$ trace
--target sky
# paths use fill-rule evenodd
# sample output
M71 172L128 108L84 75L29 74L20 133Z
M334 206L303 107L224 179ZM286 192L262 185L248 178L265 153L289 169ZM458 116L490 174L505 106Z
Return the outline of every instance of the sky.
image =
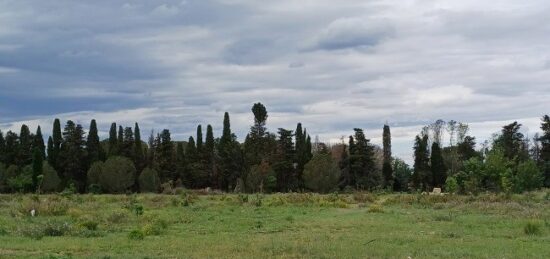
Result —
M175 140L184 140L193 134L198 124L212 124L216 135L220 135L224 111L230 112L233 130L242 141L254 118L250 110L253 103L262 102L268 109L268 127L273 133L280 127L294 129L298 121L322 141L334 142L353 133L353 127L363 128L375 144L380 144L383 124L388 123L392 129L394 155L412 162L413 139L423 126L439 119L461 121L470 125L471 133L480 143L488 139L504 125L516 120L524 125L522 131L531 138L539 129L541 116L550 112L550 26L548 20L550 2L545 0L508 1L438 0L369 0L282 0L274 1L240 0L127 1L111 0L78 1L68 0L38 1L18 0L0 0L0 129L18 131L23 122L33 129L40 124L47 137L54 118L77 121L87 128L92 118L97 118L101 136L106 137L111 121L130 127L137 121L145 136L151 130L170 129Z

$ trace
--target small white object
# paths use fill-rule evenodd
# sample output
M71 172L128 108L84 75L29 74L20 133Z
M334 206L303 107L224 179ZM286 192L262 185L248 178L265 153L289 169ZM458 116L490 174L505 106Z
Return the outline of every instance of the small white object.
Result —
M35 209L32 209L31 212L31 216L34 217L36 213Z

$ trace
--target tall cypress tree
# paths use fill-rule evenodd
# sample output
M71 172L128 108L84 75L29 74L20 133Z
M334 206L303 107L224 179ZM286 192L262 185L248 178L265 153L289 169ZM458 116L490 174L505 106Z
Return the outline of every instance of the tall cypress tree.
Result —
M6 146L4 136L2 131L0 129L0 163L6 163L5 153L6 151Z
M52 158L52 154L54 153L54 148L53 139L51 135L49 138L48 136L47 149L47 157L49 165L53 167L52 163L55 163Z
M213 132L213 129L211 125L207 125L206 137L204 147L205 167L208 173L209 185L215 188L219 188L219 185L216 173L215 162L214 158L215 154L214 150L215 148L215 144Z
M431 159L430 157L431 162L432 182L432 187L437 187L441 188L444 184L447 176L446 173L446 166L445 166L440 146L438 142L434 142L433 144L432 142L431 155Z
M38 190L39 186L39 175L42 175L43 165L43 160L44 158L42 152L39 148L40 147L35 147L33 152L32 169L32 176L33 188L34 190Z
M542 161L541 168L544 174L544 187L550 187L550 116L544 114L541 124L542 134L539 138L541 145L540 160Z
M231 191L236 184L237 180L241 175L242 165L242 156L240 146L236 140L236 136L231 132L230 120L228 112L225 112L223 122L223 132L219 142L218 150L220 162L220 170L221 174L220 179L220 186L223 190L227 191Z
M123 145L124 139L124 129L121 124L118 126L117 143L118 155L124 155Z
M393 186L393 170L391 164L392 159L391 146L391 136L390 129L389 125L384 125L383 130L383 163L382 172L384 179L384 188L394 187Z
M86 149L88 157L88 165L90 165L97 161L99 161L103 159L103 152L98 134L97 124L95 119L92 119L91 121L86 143Z
M423 136L417 135L415 139L414 152L414 169L412 178L413 184L415 188L423 190L428 190L429 184L432 180L429 163L428 138L426 134L421 135Z
M179 142L177 143L176 152L176 167L177 177L180 179L187 185L187 179L189 179L187 175L186 174L185 165L186 167L186 162L184 149L183 142Z
M46 156L45 151L46 153L46 147L45 149L44 141L40 126L38 126L36 132L35 136L34 134L33 149L38 148L42 155L42 159L44 160Z
M109 146L109 150L108 155L110 156L114 156L118 155L118 149L117 130L117 126L115 122L114 121L111 125L109 133L109 141L108 139Z
M133 156L135 166L138 172L140 172L145 168L143 148L141 137L140 129L138 124L136 121L134 129L134 142L135 140Z
M30 133L30 131L27 125L23 124L20 131L19 138L19 144L18 165L21 166L27 165L31 164L32 160L32 149L33 139Z
M196 143L197 151L202 157L203 151L203 141L202 126L200 125L197 126L196 139Z
M60 173L60 169L57 162L57 159L59 155L61 147L61 144L63 140L62 135L60 121L57 117L54 121L53 126L52 134L53 148L51 153L48 153L48 159L51 166L55 168Z

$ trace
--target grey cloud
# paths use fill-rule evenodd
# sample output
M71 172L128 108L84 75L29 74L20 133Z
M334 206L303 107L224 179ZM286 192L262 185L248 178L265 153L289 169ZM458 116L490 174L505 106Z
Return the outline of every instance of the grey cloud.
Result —
M331 50L360 47L366 47L373 46L393 34L393 27L385 20L354 18L341 18L331 22L323 32L319 36L317 47L321 49Z
M234 128L240 138L244 137L252 120L250 106L257 101L265 103L270 113L268 127L273 130L279 127L292 128L300 120L314 136L319 133L321 140L334 139L351 133L353 127L365 127L369 137L380 137L382 124L388 121L397 128L396 150L401 154L410 154L412 137L422 125L439 118L475 122L482 137L498 127L486 121L533 118L546 110L550 93L549 56L550 50L546 12L550 7L548 1L530 1L526 3L511 0L498 2L462 1L413 2L405 5L400 1L281 1L221 0L120 1L104 0L89 2L61 0L48 2L0 1L0 123L30 121L51 124L52 117L75 118L85 124L95 116L105 132L113 119L127 125L139 120L144 130L170 128L178 140L193 133L196 123L212 124L219 133L224 110L230 112Z

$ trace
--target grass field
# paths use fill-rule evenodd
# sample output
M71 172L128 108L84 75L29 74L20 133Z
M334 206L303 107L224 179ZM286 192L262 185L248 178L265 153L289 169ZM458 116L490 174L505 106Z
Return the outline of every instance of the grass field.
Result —
M303 258L547 258L550 254L550 191L546 190L528 194L511 196L488 194L476 196L432 196L416 194L288 194L254 195L220 194L199 195L195 193L172 195L0 195L0 258ZM29 216L32 209L37 210L34 217Z

